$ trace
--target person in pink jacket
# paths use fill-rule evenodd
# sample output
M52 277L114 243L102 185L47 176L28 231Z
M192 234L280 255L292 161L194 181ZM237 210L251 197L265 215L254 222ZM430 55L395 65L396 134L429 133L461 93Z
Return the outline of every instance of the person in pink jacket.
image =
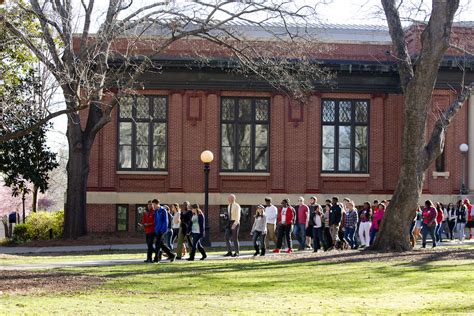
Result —
M372 245L375 239L377 233L380 227L380 224L384 215L385 209L385 204L381 203L379 203L377 207L373 216L373 218L370 230L370 245Z

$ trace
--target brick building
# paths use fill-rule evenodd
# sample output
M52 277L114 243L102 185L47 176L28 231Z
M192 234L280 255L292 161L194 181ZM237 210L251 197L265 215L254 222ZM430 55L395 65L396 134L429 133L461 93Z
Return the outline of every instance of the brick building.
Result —
M244 240L252 223L251 215L266 196L272 196L277 204L286 196L296 203L296 197L316 195L321 201L334 195L352 197L358 205L367 200L390 198L398 180L403 113L403 97L400 92L398 75L391 53L391 43L387 29L378 27L332 25L315 30L321 40L332 47L329 53L318 57L328 67L337 73L336 86L319 86L304 106L262 82L250 80L226 71L225 53L215 55L215 65L193 65L189 45L205 46L210 44L197 40L177 42L155 60L164 67L161 73L146 72L141 79L144 87L114 109L112 121L97 136L90 158L87 203L87 226L89 232L136 231L140 212L147 200L158 198L164 203L189 201L204 204L204 175L200 155L203 150L211 150L214 154L209 181L210 197L209 220L212 240L221 239L223 228L219 215L225 205L228 193L236 193L238 202L243 206L241 235ZM448 130L444 155L428 170L422 198L445 202L458 200L462 171L462 156L458 148L461 143L468 143L471 149L467 155L468 188L474 189L474 96L471 96ZM441 66L433 98L430 125L431 129L438 109L447 106L454 97L451 87L458 87L463 74L457 66L461 59L466 68L466 78L474 81L474 59L449 50ZM454 29L454 40L462 41L469 37L474 43L474 27L468 23L458 23ZM418 50L420 29L414 25L407 30L407 41L413 56ZM260 41L265 35L254 33ZM255 31L241 27L251 35Z

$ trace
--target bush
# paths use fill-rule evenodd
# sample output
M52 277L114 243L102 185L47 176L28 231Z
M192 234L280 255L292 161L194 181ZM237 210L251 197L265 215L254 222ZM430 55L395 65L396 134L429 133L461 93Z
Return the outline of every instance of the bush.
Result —
M13 237L13 242L16 243L23 243L28 241L32 239L31 238L30 232L31 228L29 224L18 224L14 226Z
M28 227L28 231L31 239L38 240L46 240L50 239L50 229L54 230L53 231L53 239L61 238L63 234L64 211L52 212L48 212L41 211L34 213L30 214L26 220L26 222L29 226Z

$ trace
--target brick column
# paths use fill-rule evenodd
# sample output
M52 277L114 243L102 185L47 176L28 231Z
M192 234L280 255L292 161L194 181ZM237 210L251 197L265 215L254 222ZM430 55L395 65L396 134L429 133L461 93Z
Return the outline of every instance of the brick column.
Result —
M285 99L282 95L276 95L272 97L270 116L271 114L270 123L270 161L271 183L271 188L272 192L285 192L285 187L284 175L285 171L284 161L285 139L285 127L286 119L284 103Z
M206 121L206 149L212 151L214 155L214 160L211 166L211 170L209 174L209 191L216 191L218 188L218 183L220 167L220 124L220 114L219 97L217 93L212 93L204 97L205 109Z
M369 149L370 153L369 162L369 168L371 188L372 191L384 191L384 152L383 148L384 122L384 118L385 96L377 94L378 95L373 95L370 107L370 123L369 128L370 132L369 139Z
M183 95L180 93L172 93L169 98L168 115L168 165L169 191L183 191L183 116Z
M319 188L319 178L321 163L321 109L320 111L321 103L321 98L318 94L310 98L310 101L307 105L307 166L306 191L309 193L318 192Z

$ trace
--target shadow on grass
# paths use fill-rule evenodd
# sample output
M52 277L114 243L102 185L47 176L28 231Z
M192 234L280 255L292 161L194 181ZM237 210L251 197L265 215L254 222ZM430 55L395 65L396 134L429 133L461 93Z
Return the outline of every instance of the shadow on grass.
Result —
M186 273L186 277L197 277L204 273L209 274L233 272L237 271L272 270L284 269L292 265L301 264L314 263L321 266L332 266L340 264L356 263L365 262L369 263L376 262L384 262L388 263L393 262L393 267L399 267L414 268L419 271L426 271L439 269L439 266L430 266L429 264L435 262L449 260L474 260L474 251L466 249L443 249L440 251L426 251L416 250L404 253L383 253L372 251L344 251L338 252L334 251L327 253L313 255L306 253L286 257L266 259L245 260L239 259L235 260L198 262L191 264L181 265L165 264L156 266L156 269L146 270L140 269L136 271L129 269L114 270L107 274L107 277L114 278L145 274L163 274ZM397 275L397 271L391 271ZM399 271L400 275L405 272Z

